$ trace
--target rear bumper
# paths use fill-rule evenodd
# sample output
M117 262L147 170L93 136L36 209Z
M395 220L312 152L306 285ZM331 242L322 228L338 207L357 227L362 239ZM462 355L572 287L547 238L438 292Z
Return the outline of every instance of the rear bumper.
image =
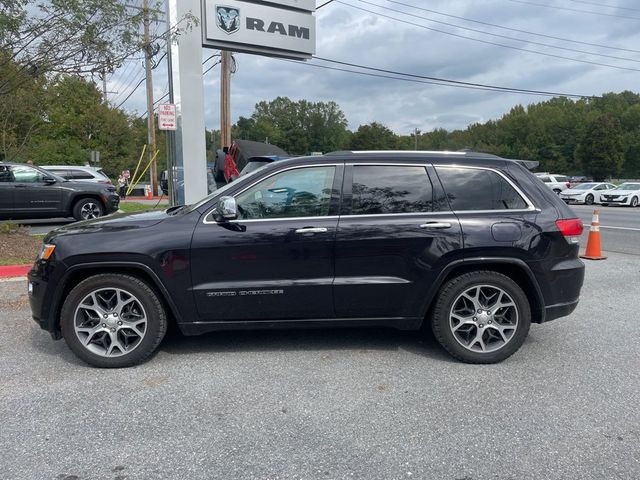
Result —
M543 281L538 277L540 286L543 293L545 308L545 314L542 320L544 322L570 315L578 305L581 289L583 285L585 272L585 266L583 262L577 258L561 260L553 266L550 271L542 277Z
M547 306L545 308L545 315L544 320L545 322L554 320L563 317L570 315L576 308L580 300L576 299L575 301L567 303Z

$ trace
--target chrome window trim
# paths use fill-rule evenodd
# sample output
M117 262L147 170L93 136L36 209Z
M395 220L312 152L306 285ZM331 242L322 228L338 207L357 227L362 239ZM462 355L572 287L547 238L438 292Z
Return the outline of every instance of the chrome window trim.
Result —
M338 163L323 163L304 165L296 165L285 168L281 170L278 170L265 177L260 178L233 195L234 199L249 189L261 182L270 178L275 175L292 170L296 169L320 167L333 167L344 166L343 161ZM239 219L230 221L227 223L250 222L285 220L316 219L320 218L324 219L328 218L332 218L335 216L323 216L319 217L287 217L267 219L255 219L239 220ZM203 224L218 224L219 222L207 220L212 214L215 209L215 207L205 215L203 220Z

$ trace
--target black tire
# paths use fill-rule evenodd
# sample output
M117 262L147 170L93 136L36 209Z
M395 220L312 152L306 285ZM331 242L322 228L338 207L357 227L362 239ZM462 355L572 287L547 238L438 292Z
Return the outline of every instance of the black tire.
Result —
M87 363L96 367L105 368L120 368L134 366L146 360L156 349L164 337L167 330L168 321L163 304L156 293L147 283L136 277L120 274L99 274L88 278L79 283L68 295L62 307L60 322L63 336L67 344L74 354ZM82 300L93 291L110 288L118 288L131 293L139 300L146 314L146 323L144 335L137 345L130 352L115 356L102 356L91 351L82 344L75 329L75 318L76 310Z
M633 207L637 207L639 202L638 199L638 197L633 197L630 202L630 206Z
M608 203L601 203L601 205L606 207L607 205L608 207Z
M594 197L592 194L588 194L585 198L585 204L588 205L593 205L594 201Z
M482 364L496 363L505 360L519 349L528 335L531 321L531 311L528 299L522 289L509 277L494 271L477 271L460 275L446 282L441 289L437 297L431 320L432 329L435 337L444 349L457 359L467 363ZM493 351L483 352L473 351L462 345L456 338L450 326L450 314L456 300L469 289L478 286L496 287L507 293L513 301L518 317L517 325L512 335L503 346Z
M105 211L104 207L100 201L93 198L82 198L75 203L73 209L73 217L78 221L101 217L104 215Z

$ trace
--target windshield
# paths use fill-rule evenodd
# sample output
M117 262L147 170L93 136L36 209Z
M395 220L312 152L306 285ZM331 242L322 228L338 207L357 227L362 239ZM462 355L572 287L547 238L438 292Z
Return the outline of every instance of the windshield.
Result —
M577 190L588 190L593 188L599 184L593 183L584 183L586 184L581 184L574 187L572 187L572 189Z
M640 190L640 183L624 183L615 188L618 190Z

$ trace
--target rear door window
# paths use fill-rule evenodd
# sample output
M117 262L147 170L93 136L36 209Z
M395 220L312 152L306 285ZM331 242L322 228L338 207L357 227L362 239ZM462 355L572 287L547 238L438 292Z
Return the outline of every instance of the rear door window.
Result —
M433 190L425 166L417 166L355 165L353 169L352 204L352 215L368 215L429 212L433 211Z
M518 209L525 209L529 206L522 197L506 179L494 171L482 169L459 167L436 167L437 173L441 180L451 207L455 211L476 211Z
M83 170L76 169L72 169L71 171L70 169L70 176L69 178L77 180L84 180L93 179L94 177L92 174L87 172Z

